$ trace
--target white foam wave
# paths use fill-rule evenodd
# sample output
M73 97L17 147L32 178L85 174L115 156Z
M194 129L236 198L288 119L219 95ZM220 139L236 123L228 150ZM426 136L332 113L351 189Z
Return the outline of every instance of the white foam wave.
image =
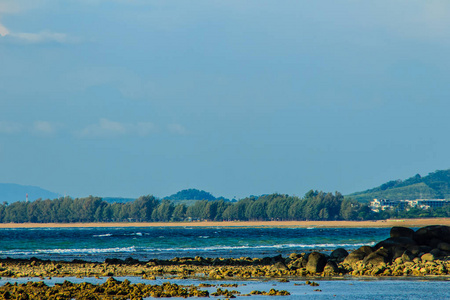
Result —
M93 237L108 237L113 235L110 233L107 234L93 235Z
M132 247L128 247L120 248L122 247L112 248L98 248L76 249L38 249L29 251L11 250L4 251L0 251L0 255L28 255L51 254L87 254L110 253L119 253L123 252L127 253L136 252L136 249L133 245Z
M160 248L158 249L152 248L142 249L145 251L156 251L160 252L175 251L206 251L229 250L233 250L256 249L282 249L299 248L303 249L324 248L328 249L345 248L353 248L360 247L366 245L372 246L376 244L373 242L371 243L357 243L353 244L349 243L335 244L330 243L318 244L291 244L271 245L267 245L251 246L247 245L237 246L220 246L198 247L176 248Z
M231 246L226 246L222 245L203 247L189 247L183 248L179 247L175 248L164 248L140 247L136 248L135 246L127 247L103 248L70 249L47 249L25 250L10 250L0 251L0 255L23 255L28 256L48 254L63 255L103 254L112 253L127 253L144 252L148 253L175 252L193 252L222 251L244 250L251 249L267 250L274 249L272 250L289 249L313 249L318 248L325 249L348 248L355 248L367 245L372 246L376 244L374 243L346 243L336 244L332 243L314 244L291 244L269 245L249 246L251 245Z

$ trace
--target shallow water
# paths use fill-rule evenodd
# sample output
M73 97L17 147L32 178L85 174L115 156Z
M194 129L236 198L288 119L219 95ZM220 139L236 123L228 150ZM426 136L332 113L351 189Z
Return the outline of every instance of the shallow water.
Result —
M182 285L197 285L203 282L218 285L225 283L235 283L239 285L238 287L226 288L221 289L237 290L243 294L247 294L254 290L264 291L268 291L273 288L277 290L286 290L292 294L288 296L251 296L251 299L361 299L387 299L391 300L410 299L450 299L450 278L436 278L432 280L422 278L406 279L351 279L329 280L313 280L320 285L315 287L306 285L304 281L293 280L289 282L282 282L270 280L258 281L249 280L251 281L179 280L160 279L154 280L147 280L136 277L116 277L121 281L128 279L133 283L160 284L168 281ZM6 282L15 283L25 283L28 281L43 281L50 286L68 280L74 283L88 282L98 284L105 282L107 278L79 278L70 277L66 278L55 278L42 280L38 278L24 278L16 279L4 278L0 280L0 285L4 285ZM218 287L200 288L214 293ZM247 299L249 297L237 296L237 298ZM173 299L185 299L183 298L170 298Z

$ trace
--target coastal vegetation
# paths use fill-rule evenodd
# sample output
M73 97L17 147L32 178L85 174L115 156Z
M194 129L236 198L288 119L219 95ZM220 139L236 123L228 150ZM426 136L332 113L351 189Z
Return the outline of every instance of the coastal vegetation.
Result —
M227 221L236 220L242 221L289 220L364 220L372 217L370 210L367 205L361 204L355 201L347 200L338 192L334 194L315 191L310 191L302 198L279 194L274 194L257 197L248 197L234 203L223 200L200 200L189 206L182 204L175 204L167 199L161 200L149 195L140 197L134 201L122 203L109 203L98 197L76 198L64 197L52 200L43 200L39 199L32 202L21 201L10 204L4 202L0 207L0 222L7 223L11 222L16 223L64 223L87 222L125 222L129 221L146 222L163 222L193 220Z
M257 197L253 196L242 199L236 202L222 200L198 200L192 205L188 206L183 203L176 204L167 199L161 200L149 195L140 197L134 201L109 203L101 198L92 196L84 198L63 197L52 200L45 200L39 199L31 202L21 201L10 204L6 203L0 204L0 223L71 223L104 222L153 222L206 221L294 221L317 220L329 221L336 220L370 220L394 218L411 218L450 217L450 205L439 208L429 209L412 208L408 211L398 209L383 211L378 213L371 211L368 205L354 200L345 199L340 193L328 193L310 190L303 198L281 194L274 194Z

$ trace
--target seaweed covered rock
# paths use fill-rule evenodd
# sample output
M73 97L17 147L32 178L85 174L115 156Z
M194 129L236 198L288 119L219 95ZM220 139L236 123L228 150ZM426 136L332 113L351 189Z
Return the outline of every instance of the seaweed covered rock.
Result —
M362 246L349 254L345 259L343 262L349 264L353 264L359 261L361 261L368 255L373 252L373 249L369 246Z
M327 262L327 260L326 256L322 253L316 252L311 252L308 257L308 261L306 265L306 270L311 273L322 273Z

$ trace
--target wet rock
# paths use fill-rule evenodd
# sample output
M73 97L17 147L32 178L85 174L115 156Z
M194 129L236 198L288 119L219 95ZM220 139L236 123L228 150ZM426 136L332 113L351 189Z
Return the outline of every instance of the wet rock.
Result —
M330 258L331 258L339 262L341 262L349 255L348 251L343 248L337 248L330 254Z
M285 263L280 261L276 263L272 266L276 269L279 270L289 270L289 269L285 264Z
M386 248L398 246L407 247L416 245L416 242L412 239L408 237L391 237L376 244L374 247L376 249L383 247Z
M390 236L391 238L400 237L404 237L408 238L413 239L414 235L414 230L411 229L406 227L392 227L390 231Z
M388 250L384 248L381 248L376 251L371 253L364 258L363 261L364 264L370 264L374 266L387 263L389 260L389 254Z
M423 227L417 230L414 234L414 240L420 245L430 245L430 242L434 239L442 240L444 242L450 243L450 228L449 226L437 225L432 225L434 226L429 226Z
M324 273L329 274L334 274L339 273L339 268L335 261L328 261L324 268Z
M361 261L368 255L373 252L372 248L368 246L363 246L352 252L344 259L343 263L353 264L359 261Z
M450 243L442 242L438 244L437 247L438 249L443 251L450 252Z
M405 250L401 257L404 263L405 262L409 262L413 260L416 256L410 251L409 250Z
M311 273L322 273L327 262L326 256L322 253L316 252L311 252L308 257L308 261L306 265L306 270Z
M430 253L425 253L427 254L423 254L421 257L421 260L424 261L433 261L435 260L435 256L434 255Z

